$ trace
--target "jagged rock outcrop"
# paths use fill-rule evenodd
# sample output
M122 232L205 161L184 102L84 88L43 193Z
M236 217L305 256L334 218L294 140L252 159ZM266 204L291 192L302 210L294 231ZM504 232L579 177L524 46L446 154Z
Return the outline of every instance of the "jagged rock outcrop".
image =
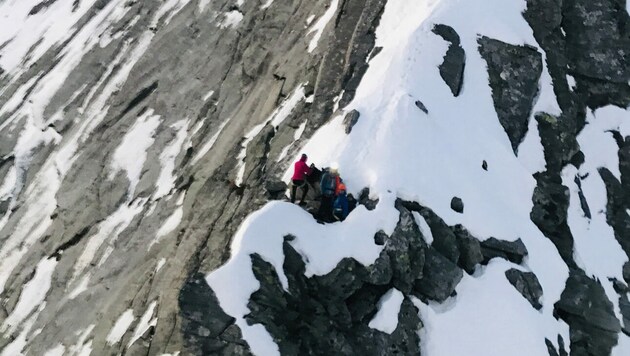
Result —
M478 40L480 53L488 65L488 73L495 107L500 122L509 137L512 148L516 154L519 145L527 132L528 125L534 102L539 90L538 82L542 72L542 61L541 54L534 48L527 46L516 46L486 37L482 37Z
M492 237L481 242L481 251L484 257L484 263L487 263L490 259L500 257L517 264L520 264L528 253L526 247L520 238L513 242L501 240Z
M301 256L293 249L288 238L284 244L285 261L283 269L289 283L289 293L285 292L273 267L257 255L252 255L252 265L254 273L261 284L260 289L253 294L248 306L251 311L247 318L250 323L261 323L270 333L279 347L282 355L321 355L333 353L375 355L419 354L419 340L418 331L422 326L417 310L408 298L403 299L398 316L398 326L390 335L367 326L377 311L377 304L382 295L392 288L396 275L389 274L389 279L382 284L373 285L369 270L351 258L342 260L334 270L325 275L308 278L304 276L305 266ZM402 254L396 257L404 258L404 251L397 251Z
M229 355L250 355L248 345L242 339L239 328L234 323L234 319L223 312L214 293L205 280L205 276L199 273L188 279L180 291L178 300L183 322L182 330L186 344L191 353L198 354Z
M465 52L460 43L460 39L457 33L452 27L442 24L436 24L432 31L436 34L442 37L445 41L449 42L449 47L444 57L444 61L439 67L440 74L445 83L448 85L453 95L456 97L460 94L464 80L465 59ZM426 107L424 110L426 114Z
M612 303L608 299L601 284L587 277L581 272L572 272L566 283L566 287L562 294L561 299L555 305L555 313L571 327L571 341L570 345L571 355L606 355L610 354L612 347L617 344L618 334L621 330L620 322L615 316Z
M535 309L539 310L543 307L540 303L540 299L543 295L543 290L535 274L531 272L524 272L517 269L510 269L505 272L506 277L511 283Z

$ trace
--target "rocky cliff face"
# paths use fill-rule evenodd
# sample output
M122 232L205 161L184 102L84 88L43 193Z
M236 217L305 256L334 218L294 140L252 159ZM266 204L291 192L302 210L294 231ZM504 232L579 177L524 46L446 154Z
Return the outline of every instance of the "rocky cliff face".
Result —
M0 259L0 349L3 355L322 354L481 354L491 348L499 354L624 355L630 352L630 262L630 85L628 10L623 0L432 1L411 3L400 0L163 0L5 0L0 2ZM338 159L349 190L361 199L346 222L320 226L299 207L269 200L282 199L292 159L304 150L320 167Z

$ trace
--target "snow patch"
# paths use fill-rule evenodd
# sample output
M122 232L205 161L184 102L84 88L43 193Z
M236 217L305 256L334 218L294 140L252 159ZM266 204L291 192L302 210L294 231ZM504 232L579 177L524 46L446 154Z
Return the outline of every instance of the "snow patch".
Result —
M327 10L324 14L310 29L307 34L310 34L314 32L314 34L309 43L308 52L311 53L317 46L323 32L325 28L328 23L333 17L337 10L338 6L339 0L332 0Z
M240 11L236 10L232 10L224 14L224 19L217 26L223 29L228 28L236 28L240 22L241 22L244 16L243 15Z
M188 132L189 120L181 120L169 126L176 131L176 135L169 145L168 144L160 155L161 170L156 185L156 189L152 199L156 200L165 196L173 189L176 178L173 174L175 169L175 160L179 154L188 136Z
M155 141L155 133L160 124L160 115L154 115L154 110L150 109L139 117L130 129L126 133L121 143L115 151L110 165L111 169L108 177L111 181L120 170L125 171L130 182L129 195L133 195L136 187L140 179L143 167L147 157L147 151Z
M51 285L53 273L58 262L53 257L52 259L44 258L39 263L36 268L35 273L32 279L24 285L18 301L12 312L3 323L1 331L12 334L22 322L35 310L43 303Z
M128 348L132 345L143 336L150 327L155 327L157 324L157 317L153 318L154 311L158 301L153 301L147 308L146 312L142 316L135 328L134 333L130 341L127 346Z
M151 246L159 242L161 238L167 235L176 229L179 225L182 219L183 215L183 207L179 206L173 213L173 214L166 219L158 231L156 237L153 242L148 246L150 250Z
M218 127L217 131L202 147L199 151L194 157L192 161L192 165L198 162L201 158L207 154L216 142L218 139L222 131L230 120L230 118L228 118Z
M106 340L109 345L113 345L121 341L122 338L129 328L132 323L135 319L133 313L133 309L128 309L120 316L110 331L106 338Z
M428 245L431 245L434 239L430 228L424 217L419 214L419 213L414 211L412 214L416 223L418 226L422 234L425 241Z
M379 330L385 333L390 334L394 332L398 324L398 315L400 311L401 305L404 299L404 295L399 290L392 288L378 301L378 312L370 322L368 326L373 329Z
M77 285L68 296L69 299L72 300L82 293L88 290L89 283L90 279L90 275L85 275L80 281Z
M78 277L93 261L100 247L108 240L111 245L115 242L121 232L125 230L133 220L143 209L147 199L139 199L130 204L124 203L113 213L106 220L99 224L97 233L90 237L81 255L77 260L75 264L73 278Z
M163 258L158 261L158 262L155 269L155 273L158 273L166 263L166 258Z
M48 350L44 355L45 356L64 356L65 354L65 347L61 344L57 344L57 346L52 349Z

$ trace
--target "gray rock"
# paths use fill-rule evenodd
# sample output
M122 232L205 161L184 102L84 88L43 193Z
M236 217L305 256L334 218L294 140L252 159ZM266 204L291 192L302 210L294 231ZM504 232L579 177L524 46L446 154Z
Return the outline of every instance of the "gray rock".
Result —
M419 100L416 100L415 103L416 107L417 107L426 114L428 114L428 110L424 104Z
M486 161L484 160L482 163L482 169L486 171L488 170L488 165Z
M386 243L384 250L389 255L393 272L393 286L402 292L408 294L413 287L415 280L423 277L423 270L425 262L425 254L426 246L421 233L411 213L403 207L399 205L400 219L396 228Z
M543 295L543 290L535 274L531 272L525 272L515 269L510 269L505 272L505 274L510 283L521 293L535 309L539 310L543 307L539 300Z
M252 266L254 273L260 284L260 289L252 294L248 306L251 311L246 317L249 323L262 323L279 346L282 355L331 354L390 355L411 352L418 355L419 341L418 331L422 324L418 316L418 311L408 299L403 302L398 318L398 326L391 335L369 328L368 324L377 312L377 305L383 294L393 287L388 281L383 285L372 285L369 269L351 259L343 259L334 270L326 275L308 278L304 275L305 267L303 260L290 244L292 237L287 235L284 244L285 259L283 268L289 283L289 293L283 290L274 267L256 255L252 255ZM384 263L389 256L384 249L379 262Z
M527 256L528 252L525 246L520 238L513 242L503 240L499 240L493 237L481 242L481 248L484 259L484 263L487 263L490 259L500 257L498 258L503 258L514 263L521 264L525 256Z
M534 101L538 93L538 82L542 72L542 56L535 48L527 46L516 46L486 37L482 37L478 40L480 53L487 63L490 82L494 104L500 122L509 137L513 151L516 153L519 145L526 134Z
M453 197L451 201L451 209L459 213L463 213L464 209L464 205L462 199L458 197Z
M623 266L623 276L624 280L628 283L630 283L630 261L628 262L626 262Z
M213 291L207 284L203 274L197 273L189 278L180 291L179 298L180 315L182 322L181 331L185 341L186 350L193 354L203 354L232 355L231 351L240 350L240 354L247 355L249 353L247 344L243 341L237 326L233 325L234 319L223 312ZM235 329L230 341L225 339L227 329L232 325Z
M422 206L416 202L402 201L402 200L398 202L407 209L417 212L423 217L429 226L433 237L433 241L431 246L447 258L453 263L458 264L460 253L455 235L452 229L436 214L430 209Z
M343 122L344 127L345 125L345 132L346 134L350 134L354 125L358 122L360 115L360 114L357 110L353 110L348 113L345 116Z
M450 43L442 64L439 67L440 74L442 78L449 87L453 95L456 97L460 94L464 79L465 57L465 51L461 46L459 36L454 29L449 26L441 24L436 24L433 29L433 32L440 36L446 41Z
M367 187L363 189L362 190L359 195L358 203L366 207L366 209L370 210L370 211L375 209L379 201L379 199L370 199L369 194L370 196L370 191Z
M615 316L612 303L608 299L605 292L600 283L588 277L581 271L572 270L560 299L554 306L554 313L566 322L570 328L571 343L570 347L572 355L608 355L616 344L621 327L619 321Z
M416 281L413 290L416 295L424 300L428 299L440 302L444 301L455 292L456 287L463 277L463 271L456 265L443 256L434 249L430 247L425 252L426 260L422 274L422 278Z
M375 244L378 245L383 246L387 240L388 238L387 234L381 230L376 233L374 237Z
M282 181L278 180L267 180L264 187L267 193L267 197L270 199L279 199L283 197L287 189L287 184Z
M477 265L483 262L484 258L481 249L480 241L469 233L462 225L455 225L453 228L460 253L458 265L468 273L473 274Z

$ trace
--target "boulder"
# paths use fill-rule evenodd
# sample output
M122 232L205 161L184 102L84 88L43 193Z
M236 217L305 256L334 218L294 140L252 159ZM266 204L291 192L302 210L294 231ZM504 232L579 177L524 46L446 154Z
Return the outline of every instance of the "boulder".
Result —
M274 200L281 199L285 194L287 189L287 185L285 182L278 180L267 180L264 185L264 190L265 188L267 198ZM300 195L301 193L299 190L298 192Z
M463 83L465 63L465 52L461 45L459 36L455 30L449 26L441 24L436 24L433 29L434 33L442 37L445 41L449 42L449 46L442 63L439 67L440 75L455 97L459 96Z
M483 262L484 257L481 251L480 241L469 233L462 225L457 225L453 227L460 254L458 262L458 265L470 274L474 273L476 265L477 265Z
M509 281L519 292L536 310L540 310L542 307L540 300L543 294L542 286L540 284L535 274L531 272L524 272L517 269L510 269L505 272L506 277Z
M517 264L521 264L524 258L528 253L526 247L520 238L513 242L497 239L493 237L481 242L481 251L484 257L483 263L487 264L490 259L500 257Z
M444 301L450 296L454 294L456 287L463 277L463 272L459 267L443 256L433 248L428 248L425 253L426 259L421 279L416 280L413 291L417 296L424 300L428 299L436 301L440 303Z
M570 328L571 350L571 355L610 355L613 347L617 344L618 334L621 330L621 325L615 315L613 306L600 283L588 277L581 270L571 270L570 274L560 300L554 304L554 313L568 324Z
M462 199L458 197L453 197L451 201L451 209L461 214L464 210L464 205Z
M416 100L415 103L416 107L417 107L426 114L428 114L428 110L424 104L419 100Z
M351 111L345 115L343 122L343 124L345 128L345 132L346 134L350 134L354 125L358 122L360 115L360 114L357 110L353 110Z

